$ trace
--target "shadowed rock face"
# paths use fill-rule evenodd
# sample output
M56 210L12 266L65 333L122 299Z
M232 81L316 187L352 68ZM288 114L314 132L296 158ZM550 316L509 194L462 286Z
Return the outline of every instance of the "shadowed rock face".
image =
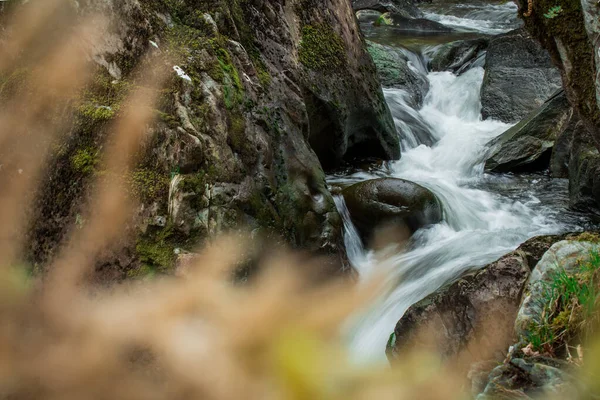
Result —
M489 40L485 38L479 38L477 39L456 41L441 45L436 47L433 51L430 67L432 71L451 71L458 74L470 68L475 63L484 62L485 56L485 51L489 44Z
M353 221L365 241L369 242L378 229L393 226L398 226L402 229L407 228L411 233L423 226L439 222L442 217L442 209L440 203L433 193L419 185L405 180L392 178L382 178L358 183L344 189L342 193Z
M600 148L600 64L600 11L596 2L587 0L573 1L561 5L560 17L549 19L543 15L552 7L557 5L553 2L548 0L533 1L531 15L523 17L525 28L550 54L553 62L560 70L565 93L580 122L572 138L565 138L563 144L571 144L572 148L568 162L571 204L579 209L597 211L600 207L600 181L594 177L600 169L600 158L597 153ZM527 9L527 1L519 1L521 16Z
M104 92L133 83L133 72L147 52L172 54L185 79L174 74L157 108L158 119L148 132L151 139L132 175L142 189L141 204L127 244L101 264L108 279L119 279L145 265L161 271L171 269L175 249L189 250L213 234L243 226L272 234L297 247L344 260L340 218L326 185L322 165L328 168L349 160L373 157L392 160L400 156L398 137L371 58L367 52L352 9L347 0L241 1L207 0L173 2L151 1L84 1L79 1L79 16L96 9L106 13L112 24L103 41L88 49L102 86L92 88L97 98L108 98ZM105 139L107 121L85 120L83 125L73 126L73 139L47 170L31 229L31 258L35 263L43 264L74 221L93 176L73 168L72 157L83 150L95 154ZM52 201L60 193L60 201ZM107 103L99 106L117 107Z
M534 171L548 169L555 141L562 135L572 135L575 124L570 122L574 115L563 91L561 91L519 123L489 143L488 147L494 151L486 163L486 169L503 172L530 170ZM565 157L559 154L555 157ZM560 163L556 159L554 163Z
M491 40L487 51L484 80L481 89L482 115L484 119L490 118L509 123L517 122L539 107L561 87L560 72L553 64L547 51L522 28L496 37Z

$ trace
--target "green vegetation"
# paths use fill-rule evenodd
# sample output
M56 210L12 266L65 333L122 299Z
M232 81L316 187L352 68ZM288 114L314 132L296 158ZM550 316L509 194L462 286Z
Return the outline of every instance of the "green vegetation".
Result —
M579 343L588 337L599 318L598 306L600 302L600 253L592 252L588 259L580 261L579 270L575 272L570 273L561 268L553 272L548 282L544 282L542 322L531 329L529 339L535 349L552 353L564 345L571 345L575 343Z
M130 172L130 180L134 195L142 202L149 202L160 198L164 198L168 195L170 181L169 176L147 168L140 168Z
M74 170L83 174L90 174L94 172L97 165L99 161L99 152L95 149L90 147L86 147L88 148L78 149L71 157L71 165Z
M139 239L136 245L136 249L139 259L142 264L142 269L147 272L165 272L174 265L176 257L174 250L174 246L169 243L165 240L165 237L159 236L160 237L148 238L143 238Z
M385 13L381 15L380 15L374 23L374 25L378 27L381 26L391 25L392 22L390 16L389 18L389 13Z
M9 98L15 95L19 90L23 89L27 85L30 75L30 71L25 68L20 68L13 71L10 75L4 76L0 76L0 100L4 100Z
M323 24L314 26L308 25L304 26L302 30L302 39L300 44L299 55L300 62L309 69L317 71L335 71L346 66L346 54L344 44L339 35L329 26Z
M554 6L549 9L547 14L546 12L544 15L545 18L550 19L557 17L562 11L562 8L559 4L558 6Z

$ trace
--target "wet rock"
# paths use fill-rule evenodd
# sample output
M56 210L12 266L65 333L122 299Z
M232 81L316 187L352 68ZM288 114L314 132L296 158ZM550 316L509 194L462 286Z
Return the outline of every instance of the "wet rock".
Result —
M430 67L432 71L451 71L458 74L467 70L477 64L483 64L486 50L490 41L484 38L469 40L461 40L452 42L438 46L430 53L431 58Z
M486 163L486 169L499 172L518 171L536 171L548 169L553 148L556 140L563 134L568 135L567 129L574 129L574 125L570 123L573 116L573 111L566 98L565 93L561 90L539 108L531 113L523 120L490 142L488 146L491 150L491 154ZM561 157L558 153L555 157Z
M476 400L520 399L546 398L553 395L559 398L575 398L574 383L573 376L563 369L540 362L518 358L514 358L507 363L497 367L491 372L488 383L483 393L477 396Z
M368 50L372 57L377 68L379 78L383 86L403 89L408 92L416 107L420 107L429 89L429 83L425 76L418 73L415 67L411 65L409 59L402 49L378 44L373 42L367 41Z
M409 18L400 14L392 13L384 13L376 22L376 26L383 26L388 27L400 32L407 32L423 34L430 34L449 33L454 31L453 29L438 22L422 18Z
M560 71L552 64L549 54L524 29L518 29L491 39L487 52L485 67L485 74L481 90L482 114L484 119L490 118L510 123L519 121L539 107L561 87Z
M544 292L547 288L547 284L552 278L552 274L557 270L562 269L568 272L576 271L579 267L581 260L589 257L591 252L600 250L600 244L587 241L581 240L567 240L561 241L553 245L543 256L533 270L528 280L525 292L525 296L520 307L514 324L517 337L525 342L529 342L529 330L533 326L539 326L542 322L545 303L544 304L545 297Z
M383 13L392 12L410 18L420 17L424 14L417 8L412 0L352 0L352 6L355 11L366 10L374 10Z
M582 121L573 113L566 128L559 135L555 140L550 161L549 169L553 177L558 178L569 178L569 167L574 135L583 128Z
M136 240L143 239L147 263L165 270L173 267L172 248L190 249L210 236L243 224L254 230L266 231L284 239L293 247L344 259L342 223L326 185L323 170L349 160L369 158L396 159L401 155L398 137L372 61L358 27L355 14L347 0L300 2L291 8L274 1L202 1L201 13L193 2L148 2L126 1L81 2L79 16L91 10L101 10L110 21L111 29L87 50L96 83L89 89L96 107L115 110L135 82L134 72L168 49L181 55L156 108L157 122L149 125L144 137L148 139L131 176L140 202L135 226L131 224L129 248L137 252ZM31 259L43 266L74 222L75 212L83 204L89 179L82 172L73 169L71 159L85 142L92 154L102 147L110 121L85 120L83 125L69 127L73 139L44 175L31 230ZM171 176L184 175L182 185L169 192ZM169 220L156 226L156 217L165 215L170 207ZM60 192L61 202L55 201Z
M494 359L498 362L504 358L506 348L513 342L513 329L523 290L532 269L547 250L564 236L541 236L528 240L517 249L477 272L462 278L410 307L397 324L394 331L396 339L395 345L387 351L390 361L400 357L404 349L417 345L432 347L446 358L459 358L466 353L468 363Z
M414 183L400 179L388 178L381 178L358 183L344 189L343 195L352 219L362 237L368 242L372 239L376 230L388 226L398 226L402 229L406 228L412 232L426 225L439 222L442 217L442 209L437 197L427 189Z
M571 143L571 150L568 163L569 177L569 195L571 207L583 211L591 212L596 214L600 213L600 154L591 137L583 123L576 126Z

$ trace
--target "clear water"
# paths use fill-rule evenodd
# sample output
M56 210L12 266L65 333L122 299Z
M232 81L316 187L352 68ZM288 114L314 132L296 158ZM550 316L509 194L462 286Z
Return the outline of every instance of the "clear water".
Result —
M353 226L342 198L335 199L345 221L345 241L351 261L363 279L367 279L374 271L383 269L387 280L394 289L382 295L378 302L350 321L348 332L350 346L356 356L362 360L385 360L385 345L391 332L408 307L470 270L480 267L511 251L533 236L579 230L591 222L584 216L568 210L567 181L540 175L486 175L483 166L489 141L511 126L501 122L481 119L480 89L484 73L483 67L476 67L458 76L448 72L426 73L431 87L421 109L414 109L406 92L398 89L383 89L401 137L402 159L375 169L331 176L327 179L331 184L348 183L385 176L407 179L430 189L442 202L444 210L444 221L416 232L407 250L383 257L365 251Z

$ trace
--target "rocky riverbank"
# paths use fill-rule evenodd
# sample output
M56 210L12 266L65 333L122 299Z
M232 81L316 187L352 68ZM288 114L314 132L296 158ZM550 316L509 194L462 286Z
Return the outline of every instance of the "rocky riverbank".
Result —
M100 2L83 1L67 11L75 21L99 11L111 21L111 29L99 43L83 44L95 71L93 82L73 111L71 134L61 151L53 154L46 170L29 229L28 259L38 268L43 268L79 217L91 183L100 174L98 161L105 146L106 130L119 115L121 101L128 89L137 84L136 73L148 53L171 63L172 74L155 110L157 121L147 129L148 142L129 179L140 206L125 243L99 261L97 273L105 280L117 280L151 271L166 272L173 268L177 258L214 235L242 227L272 236L283 243L331 257L331 271L347 269L341 235L341 223L322 170L369 156L392 160L400 157L398 137L371 60L349 3L345 0L272 2L227 0L189 2L105 0ZM7 98L23 76L23 69L0 77L0 98Z

